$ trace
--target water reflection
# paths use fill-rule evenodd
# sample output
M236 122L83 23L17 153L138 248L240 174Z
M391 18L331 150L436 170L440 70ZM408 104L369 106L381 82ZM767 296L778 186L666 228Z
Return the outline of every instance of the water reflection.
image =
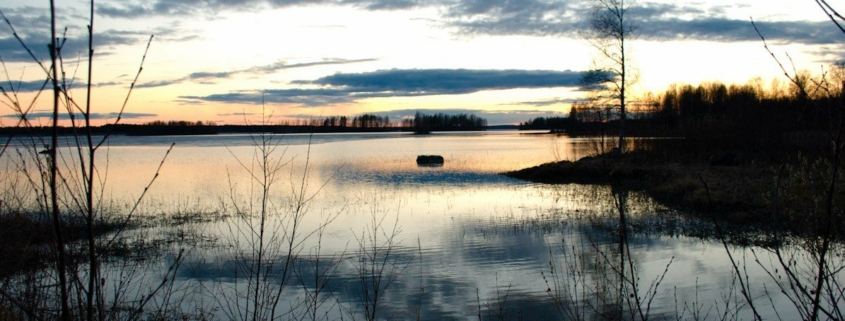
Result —
M736 317L748 317L748 310L726 298L736 299L736 280L721 244L698 236L712 234L709 223L683 217L639 193L598 186L529 184L496 174L558 159L570 159L589 153L587 140L509 133L440 134L423 137L401 134L289 135L282 138L285 153L274 156L289 164L280 174L279 182L264 199L252 176L261 166L241 166L257 160L252 136L244 135L181 137L114 138L105 167L110 168L106 193L119 205L138 196L154 172L169 141L177 140L177 147L163 167L142 212L153 222L138 230L138 242L190 249L176 274L182 300L176 303L182 311L201 311L221 319L236 317L256 309L256 288L274 299L268 313L292 318L389 319L460 320L470 319L532 319L674 318L692 306L729 305ZM418 167L415 161L417 155L444 155L443 167ZM769 277L752 263L746 267L753 284L762 284ZM750 249L766 254L760 247L730 247L732 255L748 258ZM266 221L253 215L263 200L271 205ZM256 241L256 226L271 226L267 241ZM21 163L12 157L3 160L9 174ZM158 265L173 266L178 255L163 256ZM783 304L785 299L771 293L772 302ZM764 295L767 289L755 286L756 296ZM254 285L258 269L264 285ZM150 268L146 273L158 275L161 269ZM380 276L386 283L374 284Z
M399 211L412 217L400 224L408 229L401 234L402 242L392 249L392 260L408 266L391 272L397 279L384 291L381 312L399 319L409 319L418 311L424 320L455 320L473 318L480 313L484 319L506 315L508 319L569 319L571 313L585 318L619 316L630 311L621 308L618 287L619 230L610 227L619 216L607 205L615 195L607 188L594 186L592 192L578 193L580 186L559 186L553 194L573 196L565 199L579 205L565 210L535 208L531 210L485 213L463 210L451 214L445 223L438 223L436 231L415 228L413 215L403 210ZM672 255L676 258L657 292L656 303L648 313L654 320L674 317L676 295L684 302L713 303L732 281L725 271L724 253L716 244L692 238L635 233L627 238L629 261L625 268L636 267L635 277L645 284L661 275ZM316 245L308 245L296 263L299 283L286 290L291 300L300 300L319 283L318 271L334 270L320 289L326 298L319 313L331 315L331 319L350 317L365 318L360 269L361 253L354 241L338 248L324 244L321 249L323 269L315 267L316 257L304 254L311 253ZM198 253L186 264L179 278L198 284L235 283L241 278L232 266L236 264L213 248L205 254ZM655 220L667 220L662 213L638 210L660 208L640 197L629 197L631 226ZM505 196L526 196L539 186L526 185L511 189ZM706 284L696 284L690 273L708 278ZM355 233L347 229L346 233L338 233L335 237L349 240ZM422 221L431 222L430 212ZM329 237L324 236L324 242L333 243ZM574 298L565 294L582 293ZM294 305L294 311L306 305ZM432 197L449 197L444 195L428 195ZM419 238L419 246L415 246L415 238ZM367 207L364 203L352 207Z

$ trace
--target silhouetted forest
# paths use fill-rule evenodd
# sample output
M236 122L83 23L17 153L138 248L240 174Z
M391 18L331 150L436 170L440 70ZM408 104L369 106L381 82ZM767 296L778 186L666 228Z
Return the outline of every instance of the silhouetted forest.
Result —
M369 114L361 115L350 118L346 116L331 116L322 118L291 120L282 122L280 126L299 127L307 127L329 129L334 129L340 131L346 131L343 129L373 129L396 128L395 124L391 123L388 116L380 116Z
M521 130L550 130L556 132L565 132L571 128L570 121L571 123L572 119L567 117L554 116L556 117L538 117L528 121L519 124L518 129Z
M407 119L402 122L403 127L412 128L417 133L429 133L433 131L462 131L483 130L487 124L487 120L471 114L464 114L450 115L439 113L428 115L417 111L413 119Z
M379 116L371 114L365 114L351 117L343 116L332 116L321 118L286 120L275 124L257 125L218 125L214 122L166 121L154 121L141 124L113 124L96 127L91 127L91 133L95 135L113 134L135 136L168 135L209 135L231 133L315 133L409 131L420 132L474 130L484 130L487 123L485 119L466 114L448 115L441 113L430 115L417 112L414 118L392 123L388 116ZM48 127L0 127L0 135L29 135L40 136L49 135L52 130ZM60 127L58 132L62 135L73 135L77 129Z
M191 122L185 121L170 121L166 122L162 121L153 121L137 126L126 125L126 126L122 128L122 133L128 135L147 135L150 133L155 133L155 135L208 135L217 133L216 124L212 122L203 123L202 121Z
M845 98L841 88L834 91L816 84L822 84L823 79L804 74L802 79L811 85L808 90L801 91L794 85L775 81L766 88L758 78L745 84L726 84L718 82L703 83L696 86L685 84L675 84L658 94L650 94L631 105L625 129L630 137L676 137L685 139L673 142L692 152L711 153L715 150L742 150L748 153L762 153L775 154L788 148L794 151L812 152L824 147L827 141L824 135L832 126L831 120L838 120L843 112L839 107ZM592 102L581 102L573 105L569 116L565 121L559 117L537 118L521 124L520 129L546 129L563 131L573 136L611 136L617 133L619 117L615 106Z

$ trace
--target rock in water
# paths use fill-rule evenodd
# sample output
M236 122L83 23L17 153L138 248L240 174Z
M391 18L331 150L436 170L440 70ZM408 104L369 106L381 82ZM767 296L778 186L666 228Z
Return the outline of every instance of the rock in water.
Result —
M419 155L416 160L418 166L442 166L444 163L444 159L442 156L438 155Z

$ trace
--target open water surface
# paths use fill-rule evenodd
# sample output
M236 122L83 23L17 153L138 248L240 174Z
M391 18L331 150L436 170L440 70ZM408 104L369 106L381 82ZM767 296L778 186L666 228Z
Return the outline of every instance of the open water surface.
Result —
M248 277L235 268L244 255L257 247L254 233L258 221L239 218L243 213L260 213L265 175L261 165L268 164L267 236L268 256L281 262L286 256L292 234L296 269L277 309L291 318L305 318L309 293L320 291L319 316L329 319L364 319L366 302L362 272L380 261L383 279L377 319L469 320L500 319L549 320L627 315L632 297L618 296L620 259L627 259L622 273L634 272L637 285L626 285L625 293L636 293L652 319L694 318L693 312L712 320L727 314L750 319L749 309L741 304L734 271L723 244L710 238L694 237L713 227L670 210L637 193L617 192L606 186L534 184L505 177L498 174L557 160L573 160L592 153L589 140L509 131L441 133L421 136L399 133L289 135L266 137L250 135L113 137L99 155L104 201L125 212L156 177L143 199L139 217L171 217L164 223L132 231L135 239L168 239L162 257L146 272L155 276L157 267L169 266L179 248L187 250L177 278L182 310L206 312L221 319L231 317L222 306L243 300ZM727 248L741 264L763 308L764 317L785 317L796 316L790 302L778 294L764 269L771 260L763 248L731 246ZM629 218L629 233L620 256L618 224L619 203ZM416 155L443 155L446 164L439 167L417 167ZM269 141L267 164L261 153L262 138ZM73 148L64 148L61 155L70 160ZM14 157L6 158L7 171L14 167ZM163 157L173 142L174 147L162 164Z

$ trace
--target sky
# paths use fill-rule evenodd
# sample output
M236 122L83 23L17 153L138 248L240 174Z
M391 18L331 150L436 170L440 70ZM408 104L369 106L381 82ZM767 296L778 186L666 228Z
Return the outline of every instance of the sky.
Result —
M269 117L270 122L331 116L384 115L396 122L417 112L472 113L487 119L490 125L519 123L540 116L566 116L572 103L589 96L580 89L582 73L600 67L598 52L583 35L594 0L97 0L94 24L95 51L92 107L95 123L111 122L127 101L121 123L142 123L157 120L213 121L219 124L256 124ZM664 90L671 84L709 82L744 83L758 76L766 83L784 77L751 24L753 18L774 53L786 63L791 59L795 69L818 72L845 57L845 38L813 0L712 0L686 1L640 0L632 3L628 18L638 27L629 42L630 62L638 77L631 91L637 95ZM38 60L48 62L49 1L3 0L0 9L11 25L0 25L0 84L8 94L0 99L0 126L14 126L18 119L9 105L33 106L29 119L37 124L49 122L50 95L38 94L46 75L13 34L17 33ZM57 25L64 31L63 71L76 101L85 101L87 30L91 2L57 0ZM148 42L149 49L138 73ZM134 90L129 90L137 73Z

